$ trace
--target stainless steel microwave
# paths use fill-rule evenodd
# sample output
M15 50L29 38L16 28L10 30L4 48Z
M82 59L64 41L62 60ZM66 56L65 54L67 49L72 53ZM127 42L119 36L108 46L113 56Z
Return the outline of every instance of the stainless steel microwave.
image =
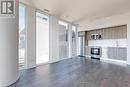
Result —
M100 34L92 34L91 37L92 40L95 40L102 39L102 35Z

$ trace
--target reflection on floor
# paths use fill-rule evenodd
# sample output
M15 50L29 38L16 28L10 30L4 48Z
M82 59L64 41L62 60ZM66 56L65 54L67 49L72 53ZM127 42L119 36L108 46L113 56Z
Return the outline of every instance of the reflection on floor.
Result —
M108 63L101 62L98 60L93 60L79 57L75 57L75 58L64 60L56 63L43 65L33 69L26 70L22 70L20 74L21 74L21 76L18 82L8 87L130 87L130 67L128 66L120 66Z
M24 67L25 59L25 48L19 48L19 68L23 68Z
M36 60L36 64L41 64L50 62L49 61L49 54L44 54L41 58L37 58Z

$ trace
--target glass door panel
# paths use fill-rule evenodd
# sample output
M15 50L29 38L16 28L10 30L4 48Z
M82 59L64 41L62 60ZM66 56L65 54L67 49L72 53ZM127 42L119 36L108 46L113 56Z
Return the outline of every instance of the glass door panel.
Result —
M40 64L49 62L49 16L44 14L45 13L40 12L36 12L36 64Z

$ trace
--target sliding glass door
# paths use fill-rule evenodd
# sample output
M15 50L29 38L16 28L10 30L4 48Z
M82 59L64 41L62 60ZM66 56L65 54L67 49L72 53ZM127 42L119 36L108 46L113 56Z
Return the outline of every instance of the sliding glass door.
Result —
M41 64L49 62L49 16L44 14L43 12L36 12L36 64Z
M25 62L25 56L26 50L25 52L26 48L26 35L25 22L25 6L23 4L19 4L19 67L20 69L24 68Z

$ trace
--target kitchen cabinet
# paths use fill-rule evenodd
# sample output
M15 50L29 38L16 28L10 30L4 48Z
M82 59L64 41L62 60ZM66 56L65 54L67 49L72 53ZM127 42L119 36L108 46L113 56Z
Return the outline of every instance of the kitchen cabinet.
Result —
M117 51L117 47L108 47L108 58L111 59L118 59Z
M94 32L90 31L88 32L87 33L87 40L91 40L91 36L93 33Z
M91 37L92 34L101 34L102 35L102 39L120 39L127 38L127 26L125 25L121 25L123 26L118 26L106 28L96 30L88 31L87 32L87 38L86 36L87 40L93 40Z
M102 47L102 58L108 58L107 49L108 51L107 47Z
M121 47L117 48L117 55L119 60L123 60L126 61L127 59L127 48L119 48Z
M107 29L103 29L103 39L110 39L111 38L110 35L111 37L110 33L111 35L111 30Z
M117 27L111 27L113 28L108 28L103 30L103 39L118 39L118 31Z
M103 39L120 39L127 38L127 26L125 25L121 26L120 26L108 28L103 30Z
M127 48L119 47L108 47L108 58L110 59L121 60L126 61L127 59Z
M118 32L117 30L118 34L117 32L118 38L123 39L123 38L127 38L127 26L120 26L122 27L118 27Z

